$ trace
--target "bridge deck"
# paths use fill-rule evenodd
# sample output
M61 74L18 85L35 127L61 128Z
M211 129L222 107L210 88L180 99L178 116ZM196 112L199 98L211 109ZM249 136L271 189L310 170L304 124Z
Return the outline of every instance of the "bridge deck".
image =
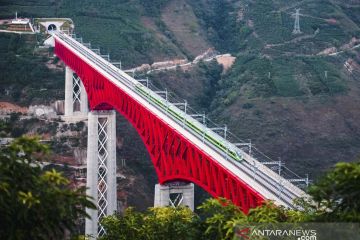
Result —
M294 207L292 200L298 197L302 197L307 196L302 190L274 172L254 158L213 132L194 119L188 116L175 106L166 102L175 112L182 112L183 116L189 121L202 128L210 136L220 141L228 146L244 159L241 161L236 161L226 153L220 151L218 146L216 146L210 141L204 139L204 134L200 134L193 129L187 126L181 121L165 110L153 102L151 96L161 99L158 95L138 82L138 81L116 67L86 47L67 35L57 31L54 35L56 42L65 47L80 58L87 64L93 68L113 84L120 89L172 129L211 158L211 160L220 165L230 173L238 178L255 192L259 193L264 199L274 200L276 204L283 205L290 208ZM138 91L140 85L149 95L145 96Z

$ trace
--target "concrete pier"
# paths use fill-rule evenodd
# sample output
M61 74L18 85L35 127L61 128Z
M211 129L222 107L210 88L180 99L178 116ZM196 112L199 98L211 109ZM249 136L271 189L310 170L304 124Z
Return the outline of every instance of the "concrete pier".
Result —
M194 183L178 182L174 182L172 183L166 183L165 185L157 184L156 183L155 188L154 207L158 207L173 206L175 207L180 206L188 206L193 212L194 208Z
M72 116L73 114L73 77L74 71L73 73L72 69L67 66L65 68L65 96L64 111L64 115L67 116Z
M87 189L86 193L94 198L94 202L97 206L97 210L86 209L87 213L91 216L91 219L86 219L85 226L85 234L96 238L105 232L99 222L104 216L111 215L116 211L117 202L116 185L116 116L115 111L111 110L109 111L92 111L88 113L88 136L87 159Z
M65 72L65 92L64 111L64 115L63 119L69 122L73 122L86 120L88 112L88 100L86 90L82 82L74 72L74 71L66 65ZM75 106L78 106L76 110Z
M88 98L86 90L81 80L80 83L80 87L81 91L80 100L80 111L82 115L87 115L89 111L88 102Z

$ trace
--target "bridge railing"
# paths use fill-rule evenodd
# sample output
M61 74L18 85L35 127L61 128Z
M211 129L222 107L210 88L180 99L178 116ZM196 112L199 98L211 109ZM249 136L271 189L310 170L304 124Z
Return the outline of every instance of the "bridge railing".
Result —
M245 152L252 158L256 159L258 162L258 166L260 164L266 163L265 165L272 163L281 162L281 164L278 164L277 168L269 168L273 171L279 175L282 175L283 178L277 178L278 182L283 181L287 179L301 179L305 181L300 181L297 183L303 183L307 186L306 182L306 178L300 176L286 167L284 163L278 160L273 159L262 152L251 143L251 140L246 141L239 138L228 129L226 131L226 138L222 136L215 132L212 133L218 139L222 139L222 141L230 141L229 147L230 146L237 151L241 152ZM216 128L220 129L224 127L215 123L208 117L204 113L200 113L195 110L191 106L187 105L186 111L187 115L204 116L200 119L194 119L191 121L196 121L209 129ZM168 93L168 101L177 103L185 100L179 97L172 93ZM147 81L146 83L148 87L152 90L157 91L161 91L161 89L154 85L151 81ZM280 167L281 174L278 174L278 167ZM239 147L240 143L242 143L243 147ZM257 162L251 161L253 165ZM248 150L244 150L245 147Z
M226 160L231 160L239 163L248 163L251 167L248 166L248 173L251 174L254 179L259 181L263 184L270 188L275 189L279 198L285 198L285 188L287 191L288 197L291 199L305 195L305 193L291 182L273 171L252 156L249 155L232 143L228 141L229 140L210 129L213 128L221 128L214 123L213 123L208 120L208 125L204 124L190 116L189 113L185 113L169 101L169 95L167 94L165 98L155 92L161 92L158 88L152 89L144 86L146 93L145 97L150 101L154 100L162 102L162 105L166 107L165 113L174 120L178 122L182 127L190 131L205 143L212 146L211 147L219 152L219 148L214 144L221 143L226 148L224 151L220 152ZM228 153L232 151L235 152L240 156L244 159L237 159ZM184 118L179 120L171 114L169 110L173 111ZM190 125L194 126L201 130L201 133L195 130L187 124L181 124L185 122L190 123ZM215 143L204 137L206 134L218 142ZM211 128L209 127L209 123L211 124ZM246 160L242 162L239 160ZM256 168L256 171L252 170Z
M189 114L199 114L189 106L187 106L186 113L179 108L178 105L171 103L172 99L167 96L166 99L153 91L159 90L152 84L145 86L119 69L108 61L103 58L98 54L92 51L85 46L78 42L73 37L69 36L77 45L87 49L86 51L97 57L100 62L114 71L120 74L122 79L126 76L126 79L139 91L144 91L141 97L145 98L154 104L167 115L172 119L179 123L182 127L193 132L200 139L205 143L222 154L224 158L241 164L242 157L244 165L250 165L252 169L256 169L253 174L254 178L258 177L260 172L263 176L262 177L263 184L269 184L267 181L275 182L271 186L277 188L280 196L282 192L282 188L286 189L297 197L304 195L305 193L289 181L263 164L254 157L254 153L259 152L268 158L265 154L263 154L252 146L252 152L247 153L230 141L240 142L245 143L245 141L239 139L229 131L225 130L226 136L221 136L217 133L211 130L211 128L221 128L205 116L206 121L205 125L193 117ZM294 177L299 178L296 174L291 171L289 171ZM237 155L240 159L236 159Z
M184 118L182 120L190 123L201 129L201 134L193 129L188 127L185 123L181 126L196 135L204 142L211 145L214 144L210 141L205 141L204 134L209 135L214 139L223 144L227 149L221 153L226 160L239 161L228 154L231 151L235 152L244 157L244 160L250 165L252 169L256 169L256 171L250 171L250 174L259 181L262 177L262 183L268 185L277 191L280 199L284 189L287 189L289 194L293 195L289 198L294 198L293 196L303 196L306 194L289 180L297 179L302 180L305 178L301 178L293 172L287 171L293 174L292 179L286 179L273 171L255 158L246 153L234 144L230 142L228 138L221 136L217 133L211 130L213 128L222 129L207 118L206 124L202 123L197 119L192 118L189 114L192 113L195 115L202 115L187 106L186 113L170 102L171 99L168 93L165 98L155 92L162 92L161 89L154 86L147 81L146 84L146 96L150 102L152 98L162 102L162 105L167 106L165 113L177 121L179 120L170 115L168 109L175 111ZM227 137L231 136L235 139L237 137L228 132ZM175 102L179 102L178 98ZM181 120L178 124L182 124ZM271 184L268 182L274 182Z

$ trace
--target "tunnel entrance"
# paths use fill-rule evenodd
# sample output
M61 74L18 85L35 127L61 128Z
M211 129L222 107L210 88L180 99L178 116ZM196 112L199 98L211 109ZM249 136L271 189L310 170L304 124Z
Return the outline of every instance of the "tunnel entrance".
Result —
M53 31L57 30L57 28L55 24L50 24L48 27L48 31Z

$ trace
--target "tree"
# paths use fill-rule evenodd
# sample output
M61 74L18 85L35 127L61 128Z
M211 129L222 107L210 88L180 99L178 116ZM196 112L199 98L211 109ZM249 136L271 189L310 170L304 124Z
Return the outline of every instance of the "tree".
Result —
M200 210L200 217L202 220L202 230L204 239L232 239L233 229L230 222L247 222L247 218L245 214L241 212L239 208L226 199L221 198L219 199L208 199L197 208Z
M329 171L314 184L309 189L309 193L312 197L314 202L307 203L306 206L314 212L314 217L317 221L340 222L360 222L360 162L349 163L341 162L336 164L334 168Z
M226 199L221 198L219 199L208 199L197 208L200 210L200 217L202 220L202 230L204 239L218 239L227 240L234 239L234 235L237 227L254 223L266 223L293 222L301 222L305 220L305 216L302 211L287 209L283 207L276 206L272 201L266 201L261 205L255 208L249 210L248 214L244 214L241 210L230 201Z
M82 216L86 216L85 207L93 208L95 207L90 200L84 193L84 189L74 190L70 189L68 180L59 173L54 170L48 171L43 171L38 162L47 157L49 150L47 146L40 144L36 138L21 137L17 139L9 146L2 147L0 155L0 236L4 239L63 239L66 232L74 233L76 229L76 221Z
M360 163L338 163L335 167L322 177L310 188L309 193L312 199L297 199L296 204L301 208L297 209L288 209L284 207L275 205L273 201L266 201L261 205L252 209L246 214L228 200L220 198L218 199L209 199L202 203L198 208L198 215L185 208L151 208L146 212L142 213L134 211L132 208L127 209L123 216L112 216L104 218L103 223L106 230L106 235L101 239L105 240L146 239L144 240L166 239L175 239L179 240L196 239L214 239L229 240L234 239L238 227L256 223L271 224L282 223L299 223L319 221L354 222L360 222Z
M198 226L199 218L188 208L179 207L181 208L165 207L161 208L155 207L157 208L149 208L147 212L142 213L134 211L132 208L128 208L125 212L123 216L117 215L103 218L102 224L106 231L106 235L99 239L104 240L124 240L131 239L154 240L195 240L200 239L200 234Z

